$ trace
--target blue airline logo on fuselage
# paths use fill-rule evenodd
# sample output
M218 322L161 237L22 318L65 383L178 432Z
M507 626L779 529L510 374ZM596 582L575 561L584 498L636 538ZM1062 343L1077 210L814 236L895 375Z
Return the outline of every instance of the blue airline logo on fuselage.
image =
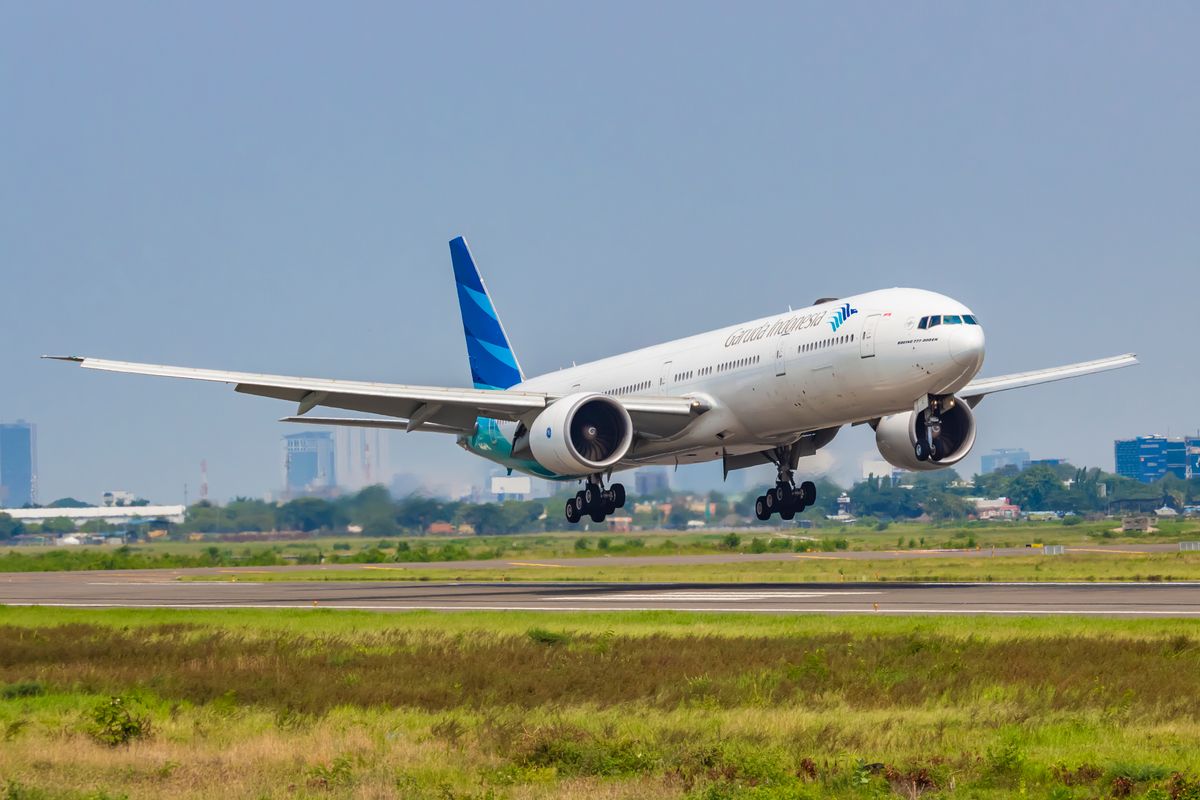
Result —
M858 309L852 308L849 304L845 304L833 313L830 322L832 330L836 332L847 319L851 316L858 313Z

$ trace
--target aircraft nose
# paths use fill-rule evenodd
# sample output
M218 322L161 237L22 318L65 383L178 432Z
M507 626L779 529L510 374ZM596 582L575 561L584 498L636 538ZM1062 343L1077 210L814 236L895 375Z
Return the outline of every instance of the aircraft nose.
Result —
M964 367L973 367L976 371L982 366L985 350L985 339L981 326L963 324L956 327L949 337L949 345L950 353L955 362Z

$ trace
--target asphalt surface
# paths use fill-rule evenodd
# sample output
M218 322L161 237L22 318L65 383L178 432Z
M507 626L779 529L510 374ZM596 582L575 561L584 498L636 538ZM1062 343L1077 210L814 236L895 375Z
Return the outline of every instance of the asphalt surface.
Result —
M179 581L163 570L114 573L82 572L0 574L0 604L91 608L106 607L311 609L315 607L383 611L422 610L527 610L550 611L629 610L676 610L729 612L935 614L1058 615L1173 617L1200 617L1200 583L1065 583L905 584L883 583L822 584L484 583L296 582L209 582Z

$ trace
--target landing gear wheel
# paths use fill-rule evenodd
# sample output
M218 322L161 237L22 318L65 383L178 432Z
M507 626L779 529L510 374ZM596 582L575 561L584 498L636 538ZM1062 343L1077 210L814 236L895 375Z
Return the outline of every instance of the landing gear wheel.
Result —
M609 499L604 502L603 507L603 512L605 516L613 514L618 506L617 506L613 500Z
M790 484L784 483L779 483L774 490L776 508L785 509L790 506L793 496L793 488Z
M812 506L815 502L817 493L815 484L811 481L804 481L799 488L800 501L802 506L799 510L803 510L803 507Z
M929 460L935 462L940 460L943 454L936 440L931 443L929 453Z
M774 490L768 490L765 495L760 498L763 502L765 506L767 515L764 519L768 518L777 510L777 498Z
M589 513L590 518L593 523L600 523L604 522L606 515L602 508Z
M761 521L765 521L769 519L771 515L771 511L767 508L765 496L760 496L756 499L755 508L755 513L757 518Z
M585 495L583 491L579 491L573 499L577 515L581 516L587 506L585 499Z
M593 484L589 483L582 492L584 503L584 507L589 508L596 504L599 499L600 493L599 487Z
M927 443L922 440L918 440L914 445L914 455L917 460L922 462L928 460L930 457L929 447Z
M792 520L797 512L797 509L788 506L787 510L780 511L780 515L783 520Z
M573 524L578 523L581 517L580 513L576 506L576 498L572 498L567 501L565 507L565 515L568 523Z
M613 496L613 501L616 508L623 508L626 500L626 492L623 484L617 483L612 485L611 489Z

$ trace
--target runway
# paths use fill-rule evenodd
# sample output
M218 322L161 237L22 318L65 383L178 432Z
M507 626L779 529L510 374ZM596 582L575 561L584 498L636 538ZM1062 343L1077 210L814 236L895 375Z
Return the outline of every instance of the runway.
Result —
M401 582L189 582L143 572L112 573L82 572L0 574L0 605L86 608L129 607L192 609L345 609L379 611L437 610L594 611L666 610L724 612L851 614L896 614L1075 615L1126 617L1200 617L1200 583L1014 583L924 584L869 583L795 584L499 583Z

